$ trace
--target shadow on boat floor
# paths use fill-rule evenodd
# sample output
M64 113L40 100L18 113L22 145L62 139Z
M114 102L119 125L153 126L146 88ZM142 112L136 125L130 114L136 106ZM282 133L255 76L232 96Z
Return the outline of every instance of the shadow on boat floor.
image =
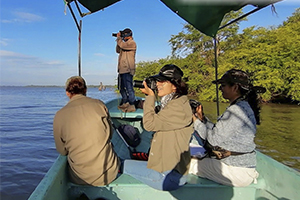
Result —
M83 193L77 198L75 199L78 200L91 200L90 197L89 199L85 193ZM108 200L104 198L96 198L98 199L94 199L97 200Z

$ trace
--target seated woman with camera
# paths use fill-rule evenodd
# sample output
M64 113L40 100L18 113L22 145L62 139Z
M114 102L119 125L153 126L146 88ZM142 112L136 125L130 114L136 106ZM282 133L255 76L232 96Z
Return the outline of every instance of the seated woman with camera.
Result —
M177 189L186 183L186 175L188 174L189 166L191 158L189 148L189 143L193 130L192 112L187 95L187 88L185 84L182 80L183 73L180 68L174 65L165 65L160 71L158 75L152 76L151 78L156 80L156 88L157 94L161 99L160 111L155 111L155 102L156 98L155 93L152 89L148 87L146 81L144 81L144 88L140 89L146 96L143 108L144 109L143 122L144 128L148 131L154 131L154 133L150 148L148 161L129 160L125 160L123 173L127 174L156 189L161 190L168 191Z
M256 133L256 124L260 123L257 89L250 83L248 74L241 70L231 69L224 74L219 80L212 82L221 84L219 88L224 98L229 100L230 104L214 125L206 119L202 111L202 104L196 108L196 112L193 116L194 122L194 128L202 139L206 141L205 147L208 153L207 157L200 159L192 158L189 173L212 180L221 184L240 187L249 185L256 180L259 174L256 170L256 158L254 138ZM260 92L264 92L262 89Z

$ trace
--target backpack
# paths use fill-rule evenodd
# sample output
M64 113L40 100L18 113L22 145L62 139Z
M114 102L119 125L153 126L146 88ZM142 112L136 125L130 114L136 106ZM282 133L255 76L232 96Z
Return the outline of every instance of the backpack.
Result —
M140 144L141 140L139 130L135 127L131 125L130 125L123 124L119 126L118 129L119 132L127 143L128 145L135 148L136 147Z

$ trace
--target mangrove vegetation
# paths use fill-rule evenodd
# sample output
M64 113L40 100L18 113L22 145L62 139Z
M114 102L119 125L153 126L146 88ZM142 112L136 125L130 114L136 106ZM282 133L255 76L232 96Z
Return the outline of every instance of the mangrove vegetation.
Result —
M218 79L226 71L233 68L244 70L250 74L253 85L262 86L266 88L267 92L261 95L263 101L270 102L300 103L300 7L289 17L280 25L276 27L249 27L239 32L239 22L233 24L219 31L216 37L217 47L216 52L218 60ZM214 43L214 39L201 33L190 24L185 24L182 31L177 34L171 36L169 43L172 49L172 56L154 61L137 63L135 80L142 80L146 77L156 74L163 65L172 63L181 67L184 72L184 77L189 86L189 91L190 95L196 95L199 100L212 101L216 101L216 87L212 82L215 78ZM223 20L221 25L243 14L241 10L236 12L232 12L226 15Z

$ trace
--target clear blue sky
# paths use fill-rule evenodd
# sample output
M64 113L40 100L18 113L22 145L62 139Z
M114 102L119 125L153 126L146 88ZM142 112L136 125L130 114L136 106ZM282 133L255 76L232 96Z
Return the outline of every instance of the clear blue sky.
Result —
M0 0L0 7L0 71L0 85L63 85L68 77L78 74L78 31L69 10L64 15L64 0L32 0L28 1L20 0ZM97 84L101 81L105 84L115 84L117 63L118 56L115 52L115 39L110 34L128 27L134 31L134 38L138 45L136 61L151 61L166 57L171 54L171 48L168 44L168 40L182 30L185 21L176 15L158 0L123 0L101 11L83 18L82 43L82 75L86 80L88 85ZM259 27L277 26L287 19L300 5L300 0L285 0L274 5L278 15L272 13L270 6L248 17L248 22L241 22L241 29L255 25Z

